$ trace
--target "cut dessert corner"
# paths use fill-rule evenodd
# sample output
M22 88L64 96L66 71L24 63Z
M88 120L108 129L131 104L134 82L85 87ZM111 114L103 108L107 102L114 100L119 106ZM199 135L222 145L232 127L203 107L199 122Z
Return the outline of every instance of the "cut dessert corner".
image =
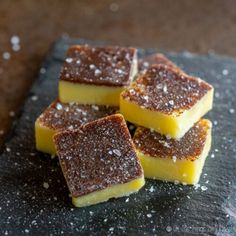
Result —
M193 185L198 183L207 157L211 146L211 128L212 126L210 121L206 119L201 119L181 140L177 141L178 140L169 139L155 132L152 132L147 129L140 127L137 129L133 139L135 144L137 154L141 162L144 172L145 177L148 178L161 180L173 182L177 181L184 184ZM183 147L189 147L189 152L187 149L183 149Z
M113 198L118 198L128 196L134 193L136 193L144 186L145 182L144 176L141 177L124 184L120 184L112 186L104 190L96 191L98 192L91 193L85 196L77 197L73 197L72 195L72 202L75 207L84 207L88 206L105 202Z

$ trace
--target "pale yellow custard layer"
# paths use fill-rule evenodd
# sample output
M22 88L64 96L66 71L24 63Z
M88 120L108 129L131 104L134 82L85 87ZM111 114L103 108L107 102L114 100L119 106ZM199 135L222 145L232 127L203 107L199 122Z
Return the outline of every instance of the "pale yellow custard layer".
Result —
M38 120L35 123L35 131L36 145L36 149L42 152L49 153L47 154L55 155L56 153L56 151L55 146L53 141L53 137L57 131L58 130L51 129L42 125Z
M94 85L89 85L77 83L70 82L61 80L60 82L59 80L59 98L61 102L77 102L81 104L92 104L103 105L118 106L119 104L119 99L120 93L127 87L123 86L106 86L102 85L98 86Z
M91 193L80 197L73 197L72 195L72 203L77 207L83 207L107 201L111 198L118 198L123 196L127 196L133 193L138 191L145 183L144 177L143 176L137 179L136 179L124 184L119 184L109 187L105 189L94 192Z

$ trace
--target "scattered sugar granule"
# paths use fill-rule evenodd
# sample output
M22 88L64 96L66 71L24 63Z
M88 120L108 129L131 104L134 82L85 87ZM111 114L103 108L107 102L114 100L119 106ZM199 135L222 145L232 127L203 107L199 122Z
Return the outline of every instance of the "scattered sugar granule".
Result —
M20 39L19 36L15 35L13 35L10 40L13 45L18 44L20 43Z
M201 190L204 191L206 191L208 188L205 186L201 186Z
M116 3L111 3L109 7L112 12L117 12L119 9L119 5Z
M173 156L172 158L173 162L176 162L177 159L176 156Z
M114 153L118 156L121 156L121 152L117 149L114 149L113 152Z
M38 96L35 95L31 97L32 102L33 101L37 101L38 100Z
M95 76L99 76L101 74L101 70L97 69L96 68L94 72Z
M229 73L230 72L226 69L222 70L222 72L223 75L228 75Z
M150 214L147 214L147 217L150 218L152 217L152 214L148 213Z
M56 104L56 109L58 110L62 110L63 106L62 108L62 105L59 103Z
M46 69L42 67L40 70L41 75L42 74L45 74L46 73Z
M49 184L46 182L44 182L43 185L44 188L47 189L49 188Z
M73 58L66 58L66 62L69 63L71 63L73 60Z
M20 50L20 48L21 48L19 44L15 44L12 46L12 50L16 52Z
M172 227L171 226L167 226L166 229L166 230L168 233L172 232Z
M155 191L154 187L152 185L149 190L150 193L151 191L151 193Z
M235 113L235 110L232 108L230 108L229 111L232 115L233 114Z
M15 116L15 112L14 111L10 111L9 114L10 117L14 117Z
M99 109L100 108L96 105L92 105L92 109L98 111Z
M2 55L3 59L5 60L9 60L11 56L12 55L8 52L4 52Z

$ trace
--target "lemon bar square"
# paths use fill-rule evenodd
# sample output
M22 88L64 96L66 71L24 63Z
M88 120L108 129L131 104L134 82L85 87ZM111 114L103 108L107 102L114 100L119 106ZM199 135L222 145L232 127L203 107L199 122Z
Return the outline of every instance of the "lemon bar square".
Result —
M181 140L169 139L159 133L143 127L138 127L133 138L137 153L143 167L145 177L154 179L191 184L197 184L201 175L204 164L211 146L211 129L212 125L210 121L205 119L201 119L187 132Z
M116 198L136 192L144 185L144 177L141 165L135 151L134 146L125 121L122 115L116 114L88 123L73 131L68 131L60 132L54 136L57 152L62 170L72 197L73 204L77 207L82 207L106 201L111 198Z
M129 86L134 77L137 72L137 51L135 48L115 47L94 47L86 45L76 45L69 48L65 61L60 74L59 87L59 99L63 102L78 102L82 104L92 104L118 106L119 104L119 94L128 86Z
M213 101L213 87L206 82L198 78L186 75L181 72L166 65L160 64L149 67L146 72L133 82L131 86L121 93L120 100L120 111L128 121L147 128L151 128L160 133L173 138L179 139L204 115L210 110L212 109Z
M35 123L35 131L36 145L36 149L43 152L51 154L51 155L56 154L55 146L53 142L53 137L55 133L59 131L68 129L73 130L86 123L115 113L120 109L114 106L92 105L83 105L75 103L63 103L58 100L56 100L50 104L48 108L38 117Z

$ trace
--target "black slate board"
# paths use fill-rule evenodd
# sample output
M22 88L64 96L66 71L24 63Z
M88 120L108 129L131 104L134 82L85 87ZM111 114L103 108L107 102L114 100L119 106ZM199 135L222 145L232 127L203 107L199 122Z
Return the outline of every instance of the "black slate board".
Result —
M51 49L45 62L25 104L16 126L0 157L0 235L7 235L93 235L236 235L236 138L235 115L236 59L216 56L197 56L189 53L175 54L166 53L168 56L188 73L202 77L214 85L215 89L215 96L214 109L207 116L214 122L213 135L213 146L205 165L199 185L208 187L205 192L204 189L178 185L156 181L147 180L144 188L137 194L117 199L113 199L105 203L81 209L73 208L68 193L61 171L56 159L52 159L47 155L37 152L34 147L34 122L36 118L43 110L57 95L58 74L68 45L78 43L94 43L89 41L65 39L60 39ZM140 50L141 56L157 51L151 48L150 50ZM43 186L44 181L49 184L49 189Z

